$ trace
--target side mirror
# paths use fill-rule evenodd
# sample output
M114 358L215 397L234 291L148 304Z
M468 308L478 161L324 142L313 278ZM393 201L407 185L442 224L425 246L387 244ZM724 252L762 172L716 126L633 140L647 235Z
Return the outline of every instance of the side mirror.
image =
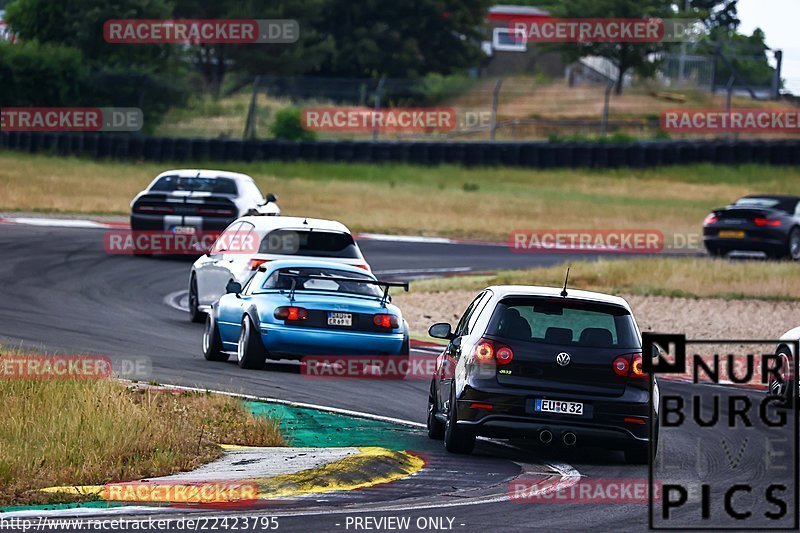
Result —
M268 193L265 198L265 203L272 203L277 202L278 199L277 196L272 193Z
M449 323L436 323L429 328L428 332L429 336L435 338L439 338L449 340L453 338L451 326Z
M241 283L232 280L231 279L226 286L226 293L230 293L237 294L241 293L242 289L242 287Z

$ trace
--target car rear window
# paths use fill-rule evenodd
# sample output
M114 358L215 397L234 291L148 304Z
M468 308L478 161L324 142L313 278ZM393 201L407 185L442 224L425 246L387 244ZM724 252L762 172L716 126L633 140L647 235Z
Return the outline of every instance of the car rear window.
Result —
M259 247L259 253L285 255L300 255L316 257L362 258L361 253L350 234L339 232L334 232L315 230L286 230L282 229L270 232L262 240Z
M498 304L491 318L487 333L510 339L550 344L586 347L640 349L640 343L633 318L627 310L619 306L600 303L563 299L525 297L505 299Z
M798 202L796 199L784 199L764 197L746 197L736 201L734 205L738 207L745 207L763 209L774 209L790 213L794 213Z
M373 281L373 278L366 274L357 273L329 268L286 268L277 270L268 276L260 288L265 289L291 290L293 280L297 291L304 291L311 290L362 295L380 297L383 293L379 285L360 282L354 280ZM348 278L355 281L318 279L327 277L334 278ZM315 276L312 280L303 276Z
M233 180L226 178L194 177L164 176L154 183L150 190L158 192L193 191L194 192L206 192L220 194L231 194L235 195L238 193L236 184Z

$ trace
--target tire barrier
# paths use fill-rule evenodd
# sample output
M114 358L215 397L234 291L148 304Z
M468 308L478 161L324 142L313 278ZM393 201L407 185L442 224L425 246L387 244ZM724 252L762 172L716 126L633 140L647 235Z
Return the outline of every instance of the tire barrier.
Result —
M754 164L781 165L800 165L800 140L715 140L643 141L631 143L579 142L561 143L535 142L346 141L304 141L165 138L93 133L14 132L0 131L0 150L11 150L67 156L172 162L283 161L303 160L354 163L406 163L422 165L504 166L536 168L638 168L699 163L730 165Z

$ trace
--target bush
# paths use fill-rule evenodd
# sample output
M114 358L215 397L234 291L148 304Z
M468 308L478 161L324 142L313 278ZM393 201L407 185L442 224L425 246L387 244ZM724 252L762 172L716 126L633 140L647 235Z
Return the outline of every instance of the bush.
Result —
M15 44L0 44L0 104L11 106L43 106L76 105L80 104L87 73L81 53L76 49L54 44L43 44L34 41Z
M296 108L285 108L275 113L275 117L269 129L272 135L277 139L296 140L304 141L305 140L312 140L316 139L315 131L311 131L304 128L301 121L301 111Z

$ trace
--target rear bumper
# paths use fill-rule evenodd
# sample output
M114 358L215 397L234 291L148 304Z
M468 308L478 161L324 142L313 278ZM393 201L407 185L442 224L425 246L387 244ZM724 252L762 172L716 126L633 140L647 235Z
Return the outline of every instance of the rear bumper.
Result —
M404 337L403 333L376 333L349 331L328 330L317 328L305 328L272 324L262 324L261 335L264 346L271 353L301 357L305 355L360 355L364 356L383 355L399 355L402 349Z
M157 215L131 214L130 221L131 229L135 231L169 231L172 226L184 226L193 227L200 231L222 231L236 219L236 217L227 218L209 217L185 217L173 215Z
M742 228L729 228L731 229L745 232L745 238L723 238L719 237L719 231L727 228L705 228L703 239L706 248L715 248L719 250L735 251L760 251L770 253L776 253L786 251L788 237L781 232L773 230Z
M647 443L649 436L651 418L650 414L649 391L627 387L625 393L617 398L593 397L583 397L579 395L543 393L532 391L508 391L505 387L499 395L497 390L481 390L467 385L457 399L457 418L459 427L468 428L477 435L498 438L539 438L539 433L546 429L552 432L554 441L560 440L562 433L573 432L581 443L590 442L615 445L622 447L632 442ZM532 404L535 398L543 398L582 402L585 410L584 416L548 413L533 413ZM640 422L625 421L626 417Z

